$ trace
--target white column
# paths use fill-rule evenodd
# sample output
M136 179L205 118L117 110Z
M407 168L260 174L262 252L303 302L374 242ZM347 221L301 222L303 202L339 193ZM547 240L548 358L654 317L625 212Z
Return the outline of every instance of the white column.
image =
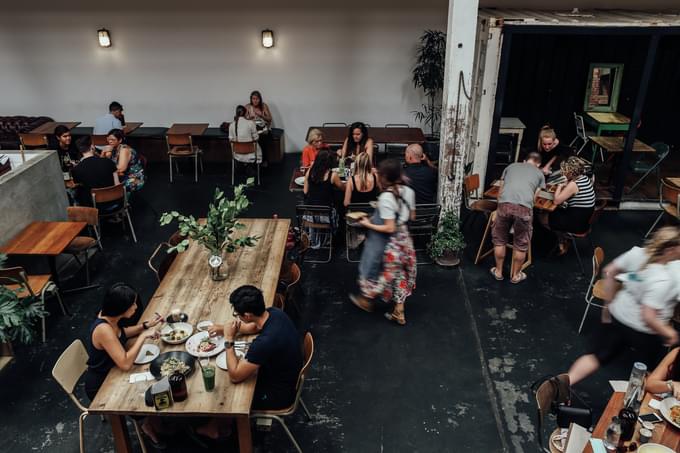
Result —
M439 198L443 212L450 211L459 214L462 198L462 189L466 156L474 144L470 141L472 117L470 97L472 93L472 83L478 15L478 0L449 0L446 57L443 94L439 173Z

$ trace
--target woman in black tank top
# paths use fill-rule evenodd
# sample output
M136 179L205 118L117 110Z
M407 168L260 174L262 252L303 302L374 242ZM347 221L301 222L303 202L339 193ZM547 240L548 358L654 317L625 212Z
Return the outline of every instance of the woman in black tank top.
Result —
M357 203L368 203L377 199L381 189L373 168L370 156L366 153L360 153L357 157L355 163L353 176L347 184L343 204L346 206ZM367 190L368 187L372 187L371 189Z

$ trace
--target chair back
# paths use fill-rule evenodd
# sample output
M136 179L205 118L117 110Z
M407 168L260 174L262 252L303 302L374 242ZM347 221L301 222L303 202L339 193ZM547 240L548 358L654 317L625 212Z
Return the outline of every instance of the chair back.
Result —
M97 203L103 203L120 200L122 199L126 202L126 193L124 185L121 183L116 185L104 188L95 189L91 189L91 193L95 208Z
M167 242L169 244L174 247L175 246L176 246L185 239L188 237L182 235L180 231L179 230L177 231L171 235Z
M314 340L311 332L306 332L303 342L303 366L300 371L299 377L299 381L298 385L300 385L302 380L306 374L309 367L311 363L314 353Z
M272 306L275 308L282 310L285 310L285 302L284 297L283 295L279 293L275 293L273 302Z
M166 134L166 140L168 148L176 146L183 146L192 147L192 139L191 134Z
M599 200L597 202L593 212L589 220L589 227L592 228L592 226L597 220L603 211L607 204L607 200Z
M38 148L48 148L48 141L46 135L42 134L24 133L19 134L21 149L26 150L28 146L33 149Z
M680 206L680 189L663 178L661 181L661 196L660 203L663 208L663 203L667 202L673 205L678 209Z
M327 122L322 124L322 127L348 127L348 124L343 122Z
M470 209L470 199L473 195L475 198L479 198L480 179L479 174L472 174L464 178L464 199L465 205L468 210Z
M569 384L569 378L568 374L563 374L544 380L535 391L535 397L537 406L538 422L538 432L537 437L541 446L543 443L543 426L544 420L551 410L554 403L563 403L569 400L570 395Z
M257 141L247 142L239 142L231 141L232 153L245 155L248 154L252 154L256 153L257 149Z
M574 115L576 131L578 137L584 140L588 138L586 136L585 129L584 120L582 115L579 115L574 112Z
M598 246L595 248L592 259L592 275L585 296L588 301L591 297L592 292L595 284L600 274L601 267L604 261L605 256L604 252L602 248Z
M20 289L20 292L27 291L32 296L36 297L28 283L28 278L25 269L20 266L0 269L0 285L8 286L19 285Z
M332 208L328 206L312 205L296 205L296 218L299 228L325 229L330 230L331 228L331 224ZM325 219L329 219L326 223Z
M92 134L91 137L92 145L97 146L107 146L108 144L107 139L107 135L101 134Z
M389 123L385 125L385 128L407 128L411 127L407 124L403 123Z
M670 149L669 145L666 144L661 142L656 142L650 145L650 146L655 149L655 153L658 161L660 161L666 158L669 153Z
M169 252L167 251L172 247L171 244L162 241L156 248L150 257L147 263L149 267L156 275L159 283L161 282L177 256L177 251Z
M78 381L87 368L88 354L81 340L78 339L73 341L69 347L62 353L53 367L52 374L54 378L80 409L82 412L87 410L74 395L73 391Z
M86 222L90 226L97 227L99 222L98 217L98 209L89 207L75 206L67 207L67 216L69 221L74 222Z
M417 236L432 235L436 229L438 224L441 208L440 204L420 204L416 206L416 214L415 219L409 222L409 231L411 236Z

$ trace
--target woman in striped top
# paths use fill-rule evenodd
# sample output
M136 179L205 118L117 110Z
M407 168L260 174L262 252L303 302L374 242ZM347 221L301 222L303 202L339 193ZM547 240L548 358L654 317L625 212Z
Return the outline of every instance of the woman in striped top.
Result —
M592 182L586 174L587 162L576 156L571 156L560 164L561 173L566 179L566 183L558 185L554 197L554 204L559 205L557 209L541 219L544 226L557 233L559 242L559 254L564 254L568 249L569 242L559 232L582 233L588 230L590 219L593 213L595 204L595 194Z

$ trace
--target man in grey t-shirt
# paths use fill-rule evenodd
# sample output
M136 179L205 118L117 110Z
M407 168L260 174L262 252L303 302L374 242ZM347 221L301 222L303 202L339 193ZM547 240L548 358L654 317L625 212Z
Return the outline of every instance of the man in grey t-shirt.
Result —
M521 271L531 240L532 230L534 198L539 190L545 187L545 179L543 174L539 169L541 162L541 155L535 152L530 152L524 163L513 163L504 169L500 188L495 222L492 231L492 236L496 266L492 268L491 272L497 280L503 280L503 267L510 230L514 228L513 237L513 250L511 283L518 283L526 279L526 275Z

